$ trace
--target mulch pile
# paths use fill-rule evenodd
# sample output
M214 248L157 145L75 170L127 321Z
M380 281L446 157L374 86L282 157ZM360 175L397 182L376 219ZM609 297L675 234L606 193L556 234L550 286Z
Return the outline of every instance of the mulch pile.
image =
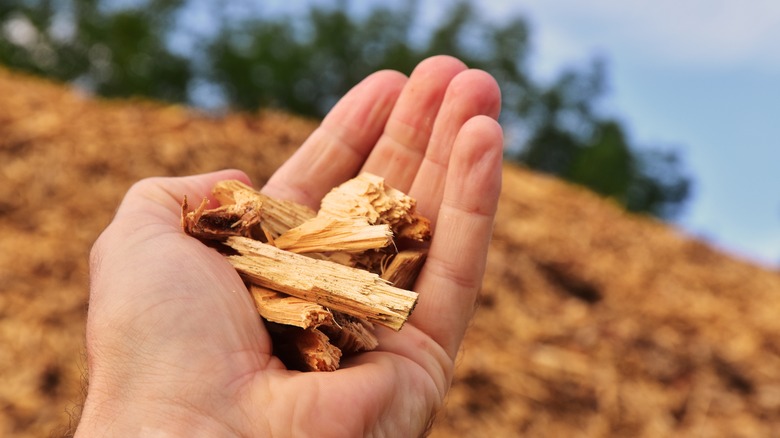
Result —
M432 436L647 437L670 436L780 436L780 345L780 275L734 259L655 220L626 214L614 205L582 189L507 164L501 204L481 303L464 346L447 408L439 414ZM244 169L259 187L316 126L314 122L270 111L212 117L187 108L142 101L98 101L65 87L0 69L0 294L0 436L34 437L65 433L79 410L85 367L83 338L88 288L88 251L131 183L148 176L193 174L231 167Z

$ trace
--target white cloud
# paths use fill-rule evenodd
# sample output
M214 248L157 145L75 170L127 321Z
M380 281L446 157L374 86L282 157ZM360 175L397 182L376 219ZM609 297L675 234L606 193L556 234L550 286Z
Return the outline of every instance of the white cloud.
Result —
M508 4L499 0L493 0L489 6L483 3L481 9L497 18L516 12L524 13L535 26L534 37L542 63L564 62L568 59L585 57L594 50L606 53L611 57L630 57L642 58L648 63L662 62L681 66L724 67L748 64L757 67L780 71L780 3L773 0L658 0L648 1L594 0L586 2L558 0L525 0Z

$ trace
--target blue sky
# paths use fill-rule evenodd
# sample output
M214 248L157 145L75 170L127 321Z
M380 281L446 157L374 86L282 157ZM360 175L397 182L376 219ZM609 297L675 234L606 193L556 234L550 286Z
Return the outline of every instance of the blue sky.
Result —
M539 78L551 77L565 65L582 65L595 54L606 58L610 91L604 107L625 122L635 145L675 147L681 151L696 183L693 199L678 224L687 234L706 239L716 246L740 257L770 266L780 266L780 69L780 2L764 0L661 0L643 1L595 0L580 2L560 0L490 0L476 3L483 14L499 21L516 12L525 15L531 23L534 54L531 64Z

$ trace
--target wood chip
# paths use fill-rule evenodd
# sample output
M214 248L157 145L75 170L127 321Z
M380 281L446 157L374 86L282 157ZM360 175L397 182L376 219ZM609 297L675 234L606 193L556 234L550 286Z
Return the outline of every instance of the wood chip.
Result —
M430 240L430 224L427 219L416 214L416 201L402 192L386 185L383 178L365 172L331 190L322 200L319 214L337 217L364 217L372 224L388 224L397 236L422 241Z
M269 321L281 324L291 325L305 329L318 327L322 325L335 325L333 314L327 309L313 302L286 295L258 285L250 284L249 289L258 311L262 317Z
M410 289L425 259L425 250L399 250L397 239L408 239L423 242L431 238L430 222L415 213L415 200L386 185L381 177L364 173L334 189L324 198L319 213L297 203L271 198L239 181L221 181L213 189L214 198L222 205L208 210L209 201L205 200L192 212L185 199L182 205L182 228L189 234L203 240L217 240L229 261L245 280L260 315L265 321L274 344L274 352L289 368L307 371L332 371L338 368L342 355L374 350L379 342L373 332L375 323L400 331L416 304L417 294Z
M301 371L334 371L339 368L342 351L331 343L327 335L315 328L303 329L293 326L271 323L265 323L273 342L273 354L280 358L288 368Z
M348 252L359 252L386 247L391 244L393 235L389 225L385 224L377 225L371 225L365 218L336 218L338 217L319 216L285 232L274 241L274 246L291 252L303 253L341 251Z
M411 289L414 284L427 256L427 251L421 250L408 250L399 252L383 270L381 277L397 287L404 289Z
M261 219L265 230L271 233L274 238L316 216L316 212L306 206L294 202L276 199L263 194L237 180L225 180L217 183L213 190L214 197L223 205L248 203L253 204L258 203L262 205L261 214Z
M417 293L392 286L376 274L323 260L318 260L279 249L252 239L241 237L230 237L224 243L241 254L228 257L229 262L246 278L259 285L323 305L329 308L398 330L400 330L416 303Z
M373 325L368 321L338 312L334 312L335 325L324 325L319 329L327 334L332 344L339 348L346 354L374 350L378 345L378 341L373 332Z
M205 198L196 210L188 213L188 201L185 195L182 205L182 213L181 224L183 229L190 235L203 239L220 239L230 236L251 236L253 228L259 224L261 217L260 213L262 202L255 199L237 204L224 205L216 209L206 210L209 201Z

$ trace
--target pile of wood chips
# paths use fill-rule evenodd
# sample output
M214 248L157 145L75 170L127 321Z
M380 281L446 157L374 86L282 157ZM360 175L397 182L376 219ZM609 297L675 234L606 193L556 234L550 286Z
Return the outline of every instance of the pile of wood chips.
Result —
M415 213L415 200L387 185L382 178L366 172L334 189L323 198L320 210L316 213L306 206L269 197L236 180L217 183L212 193L222 206L207 211L207 198L195 211L189 211L186 197L182 205L182 226L186 233L205 241L218 241L235 254L225 256L246 281L257 308L272 336L275 354L291 369L306 371L333 371L338 369L342 355L373 350L379 344L373 333L373 324L380 324L399 331L417 302L417 293L406 289L412 286L424 262L426 253L425 249L406 249L410 242L425 243L431 238L430 221Z
M780 430L780 278L777 269L746 262L650 218L627 214L614 204L579 188L507 163L480 304L464 341L449 395L431 430L431 437L551 437L772 437ZM206 115L188 108L141 101L111 101L92 99L70 88L0 69L0 372L0 436L39 437L70 431L78 418L85 372L84 331L89 285L88 251L130 186L143 177L188 175L226 168L242 168L259 188L317 126L316 122L271 111Z

